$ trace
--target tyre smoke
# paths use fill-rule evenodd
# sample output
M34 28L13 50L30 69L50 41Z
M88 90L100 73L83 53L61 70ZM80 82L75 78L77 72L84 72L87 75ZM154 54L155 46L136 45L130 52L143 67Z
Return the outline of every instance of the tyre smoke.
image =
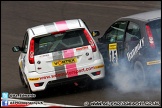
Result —
M155 72L151 72L149 75L146 71L145 74L148 74L146 78L145 76L145 81L143 82L140 80L136 79L133 69L129 69L128 65L126 65L122 67L118 70L115 69L111 70L110 74L110 78L109 80L112 85L118 90L122 92L131 92L142 91L155 89L157 90L161 90L161 66L154 66L155 71L156 70L159 69L159 71ZM138 74L138 76L142 76L142 74ZM121 63L124 64L126 64L126 62Z

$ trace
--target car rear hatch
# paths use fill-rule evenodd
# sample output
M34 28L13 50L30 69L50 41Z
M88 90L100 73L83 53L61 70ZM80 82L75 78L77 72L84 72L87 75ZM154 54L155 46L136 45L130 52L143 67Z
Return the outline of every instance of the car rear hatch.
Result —
M87 31L86 29L76 29L74 30L60 32L49 34L45 36L42 36L36 37L32 40L34 40L34 59L36 70L39 73L50 72L55 71L55 72L65 76L66 72L68 72L68 70L72 71L77 69L77 67L89 64L93 62L94 61L93 56L93 52L96 51L96 47L90 35Z
M149 53L150 57L156 58L156 57L160 59L161 53L161 19L157 19L159 20L155 20L150 22L146 24L146 30L148 38L149 48Z

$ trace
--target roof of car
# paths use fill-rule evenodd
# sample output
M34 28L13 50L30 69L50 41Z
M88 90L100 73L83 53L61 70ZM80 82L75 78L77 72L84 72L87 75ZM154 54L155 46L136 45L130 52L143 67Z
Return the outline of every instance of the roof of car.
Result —
M73 19L69 20L66 20L54 22L46 24L33 27L29 28L30 29L31 29L34 35L34 36L46 34L56 32L67 30L75 29L79 28L83 28L86 26L82 23L84 22L80 19Z
M159 9L160 10L155 10L147 12L145 12L141 13L128 16L120 18L120 19L125 18L136 19L146 21L150 21L155 19L159 19L160 18L161 20L161 10Z

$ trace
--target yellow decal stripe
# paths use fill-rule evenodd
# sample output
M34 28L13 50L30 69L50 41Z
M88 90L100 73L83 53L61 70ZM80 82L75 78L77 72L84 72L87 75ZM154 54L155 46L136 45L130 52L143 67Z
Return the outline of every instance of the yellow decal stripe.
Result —
M157 61L153 61L147 62L147 66L148 65L160 64L161 62L161 60L155 60Z
M101 65L97 66L94 66L94 69L103 68L104 66L105 65Z
M40 78L28 78L29 81L36 81L40 80Z

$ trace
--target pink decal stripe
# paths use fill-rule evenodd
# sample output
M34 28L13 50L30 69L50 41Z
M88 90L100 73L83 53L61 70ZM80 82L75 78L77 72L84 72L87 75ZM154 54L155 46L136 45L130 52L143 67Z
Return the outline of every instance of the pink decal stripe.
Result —
M78 76L77 75L79 74L75 72L77 72L76 63L71 63L73 64L69 64L65 65L68 79L70 77ZM62 51L64 52L64 58L69 58L74 57L74 50L73 49L70 49Z
M62 31L67 30L69 29L66 22L64 21L58 21L60 22L55 22L56 25L58 29L58 31Z

